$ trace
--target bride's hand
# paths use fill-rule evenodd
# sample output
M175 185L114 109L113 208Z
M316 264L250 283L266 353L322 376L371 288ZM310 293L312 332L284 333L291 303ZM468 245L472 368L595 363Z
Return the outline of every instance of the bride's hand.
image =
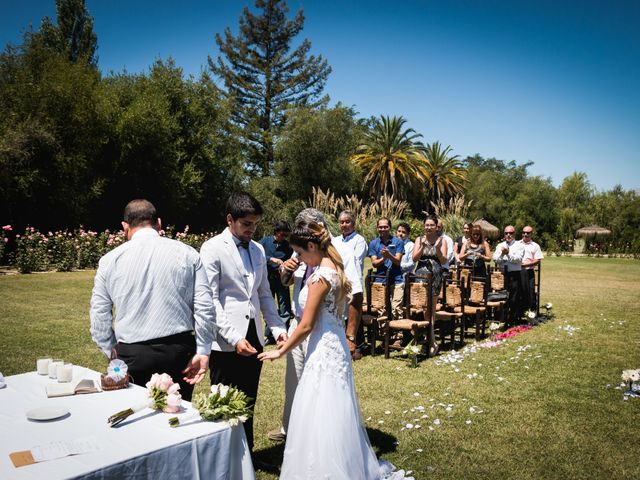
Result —
M260 361L270 360L272 361L277 359L281 357L281 353L279 349L274 349L276 350L272 350L261 353L257 356Z

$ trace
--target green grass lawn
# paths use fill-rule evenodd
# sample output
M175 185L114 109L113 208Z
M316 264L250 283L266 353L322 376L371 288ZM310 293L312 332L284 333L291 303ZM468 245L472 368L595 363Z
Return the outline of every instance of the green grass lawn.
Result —
M624 400L619 386L622 369L640 368L640 262L629 259L545 258L542 274L542 303L552 302L557 318L492 349L475 348L465 353L461 362L447 365L448 352L420 363L419 369L409 369L406 361L397 356L385 361L383 356L366 357L354 364L358 394L372 443L379 454L401 468L412 470L416 479L506 479L640 478L640 399ZM75 272L0 276L0 371L7 375L33 370L37 356L50 355L103 371L107 363L90 339L88 309L94 272ZM265 438L266 432L278 426L283 402L284 360L264 365L255 419L257 452L266 460L279 461L283 445L274 445ZM421 428L403 428L408 422ZM276 478L259 472L258 478Z

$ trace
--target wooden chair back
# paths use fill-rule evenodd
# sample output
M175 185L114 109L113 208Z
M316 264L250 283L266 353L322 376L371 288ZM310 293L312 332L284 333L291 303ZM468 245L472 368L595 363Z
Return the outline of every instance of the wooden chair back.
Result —
M490 279L490 287L491 291L498 291L505 290L506 288L505 275L503 271L497 268L491 270L489 277Z

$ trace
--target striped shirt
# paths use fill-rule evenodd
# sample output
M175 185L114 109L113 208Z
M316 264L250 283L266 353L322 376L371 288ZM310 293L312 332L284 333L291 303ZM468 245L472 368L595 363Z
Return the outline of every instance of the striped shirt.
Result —
M198 354L209 355L215 331L215 316L211 291L203 265L196 250L178 241L162 237L152 228L142 228L135 233L130 240L102 257L95 277L90 312L92 338L102 351L109 357L116 342L132 343L159 338L194 330ZM115 320L113 312L115 306Z

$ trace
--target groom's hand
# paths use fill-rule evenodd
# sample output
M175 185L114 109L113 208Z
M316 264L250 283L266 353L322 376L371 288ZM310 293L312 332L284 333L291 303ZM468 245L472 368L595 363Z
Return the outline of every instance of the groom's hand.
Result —
M288 340L288 336L287 333L282 333L278 338L276 343L278 347L278 348L282 345Z
M187 367L181 372L185 374L184 381L190 384L197 384L203 379L206 372L208 366L209 356L205 355L200 355L196 354L191 360L187 366Z
M256 355L257 351L246 339L242 339L236 344L235 349L237 354L244 356L249 356Z

